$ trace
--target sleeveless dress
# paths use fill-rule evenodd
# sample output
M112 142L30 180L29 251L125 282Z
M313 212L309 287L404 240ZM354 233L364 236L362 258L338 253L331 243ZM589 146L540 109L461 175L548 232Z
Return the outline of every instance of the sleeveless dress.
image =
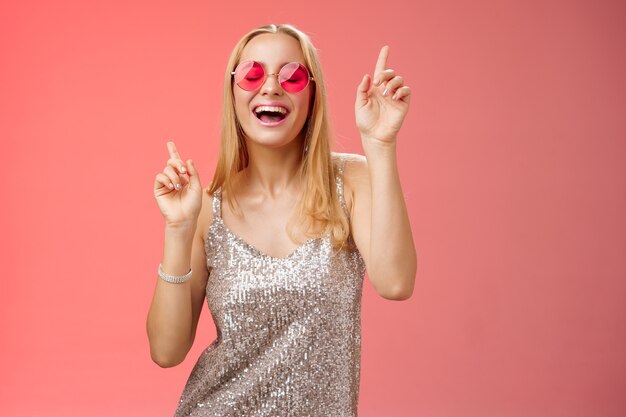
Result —
M255 416L339 417L357 416L360 376L361 342L361 301L365 264L356 246L351 250L332 248L329 235L308 240L285 258L276 258L263 253L230 231L221 218L221 188L213 194L212 206L214 219L208 230L205 245L209 277L206 288L207 303L217 329L217 337L201 354L191 373L181 396L175 416ZM340 205L348 214L343 195L343 170L346 154L338 154L335 182Z

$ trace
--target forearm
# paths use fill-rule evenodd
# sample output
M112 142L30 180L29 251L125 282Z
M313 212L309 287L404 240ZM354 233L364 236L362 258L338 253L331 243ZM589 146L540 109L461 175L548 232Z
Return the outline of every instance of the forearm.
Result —
M191 282L177 283L170 283L157 276L157 282L147 321L147 330L150 343L151 356L155 362L162 366L175 366L183 360L189 350L191 342L192 313ZM191 262L191 253L194 235L195 227L165 228L164 251L161 264L164 272L174 276L184 275L189 271Z
M371 230L369 255L370 263L368 274L378 290L386 293L394 298L408 298L413 290L417 265L416 253L408 214L401 186L397 165L396 142L392 144L381 146L374 145L364 146L368 165L371 184Z

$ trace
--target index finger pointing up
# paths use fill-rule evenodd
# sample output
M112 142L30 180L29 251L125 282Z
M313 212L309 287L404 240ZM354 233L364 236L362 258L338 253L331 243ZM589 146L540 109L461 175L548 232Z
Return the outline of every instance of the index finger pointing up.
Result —
M173 141L168 141L167 143L167 147L169 152L170 158L175 159L182 159L179 154L175 145Z
M377 76L378 77L380 73L386 69L388 55L389 51L389 47L386 45L381 48L374 72L374 80L378 80Z

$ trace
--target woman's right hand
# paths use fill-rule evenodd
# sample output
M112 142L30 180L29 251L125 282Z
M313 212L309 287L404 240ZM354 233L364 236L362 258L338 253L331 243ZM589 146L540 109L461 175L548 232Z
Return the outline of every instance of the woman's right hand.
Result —
M154 195L160 210L166 222L166 226L179 227L192 226L194 228L201 209L202 201L202 186L197 172L192 160L188 160L186 164L181 158L174 143L170 141L167 145L170 157L164 170L156 175L154 185Z

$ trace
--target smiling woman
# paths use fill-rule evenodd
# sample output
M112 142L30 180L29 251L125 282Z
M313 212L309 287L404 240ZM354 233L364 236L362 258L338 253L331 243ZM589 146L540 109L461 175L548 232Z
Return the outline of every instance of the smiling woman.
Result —
M309 88L309 78L300 44L296 38L286 34L258 34L247 43L240 57L241 63L234 72L235 84L233 91L236 115L244 132L247 149L258 144L281 147L295 141L294 145L302 146L305 133L303 127L309 116L312 84ZM257 111L268 106L280 109L278 114L272 110L270 114Z
M357 89L355 114L366 156L332 153L325 89L317 52L307 35L290 25L269 25L254 30L242 38L233 51L226 71L220 153L212 184L203 191L196 168L191 160L183 161L173 141L168 143L170 158L165 169L155 177L154 194L165 220L165 248L147 324L152 359L163 368L182 363L193 343L202 306L206 299L217 329L217 337L197 360L177 405L176 416L321 415L356 416L358 412L361 348L361 297L366 267L375 290L386 299L404 300L412 294L416 270L416 255L396 165L395 140L408 108L410 91L393 71L385 68L389 48L382 48L374 74L375 84L367 74Z

